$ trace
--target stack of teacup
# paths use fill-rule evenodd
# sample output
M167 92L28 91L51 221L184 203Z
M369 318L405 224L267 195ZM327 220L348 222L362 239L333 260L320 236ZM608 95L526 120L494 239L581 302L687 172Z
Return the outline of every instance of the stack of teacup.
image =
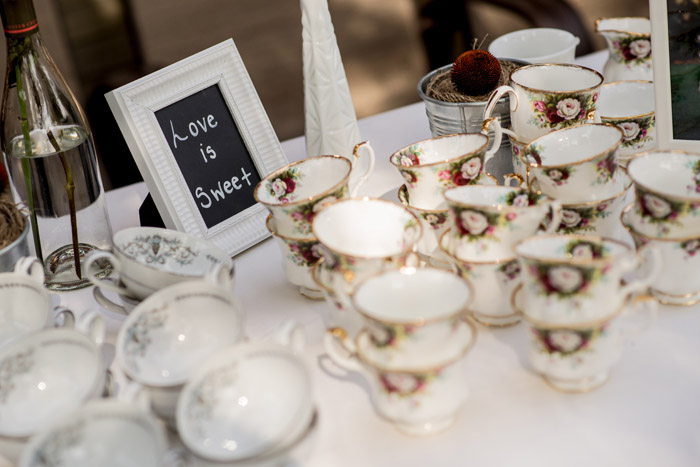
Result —
M640 261L631 246L616 240L590 236L557 234L531 237L518 244L516 250L522 271L522 285L512 296L513 305L527 322L530 339L530 360L534 369L556 388L566 391L587 391L603 384L620 356L622 338L631 331L630 324L623 319L623 312L634 309L641 301L653 315L655 302L646 298L633 297L635 293L645 290L654 278L658 269L658 250L650 258L650 269L645 277L623 281L624 277L638 268Z
M426 435L442 431L452 424L467 397L467 388L463 358L475 341L476 329L463 315L474 296L470 285L450 272L440 269L427 267L391 270L371 276L358 285L352 298L353 305L362 318L362 329L353 340L343 328L333 328L326 333L325 346L330 357L343 368L362 373L369 383L374 404L379 413L402 431L416 435Z
M628 173L634 184L635 202L627 206L621 216L622 223L632 236L638 248L642 250L653 248L661 250L661 272L658 278L651 286L652 295L661 303L673 305L692 305L700 301L700 225L700 155L678 151L652 151L640 154L629 162Z
M317 239L312 231L312 222L317 213L326 206L336 201L355 196L358 190L374 169L374 152L366 141L357 145L354 149L354 159L359 158L358 152L361 147L366 147L368 160L365 171L361 176L353 177L353 185L349 186L354 163L343 157L335 155L326 155L310 157L283 167L266 176L254 189L254 198L270 211L266 224L267 229L276 239L282 255L282 265L288 281L298 287L299 292L308 298L319 299L325 298L312 278L311 270L320 258Z
M399 189L398 199L419 218L423 228L423 235L418 245L418 251L424 261L440 266L445 260L438 246L438 240L447 227L447 210L442 193L445 189L467 185L494 185L499 182L485 170L486 163L493 158L501 144L502 133L498 120L492 119L484 122L481 133L472 133L445 135L414 143L398 150L390 156L390 162L404 178L405 182ZM491 145L491 149L487 151L490 141L488 129L494 122L494 138Z
M561 215L560 203L544 195L530 192L524 188L501 186L464 186L446 190L444 194L450 215L450 228L441 237L440 246L455 271L474 285L475 297L471 307L474 318L482 324L497 326L516 324L521 318L512 308L508 297L519 283L520 270L513 247L520 241L537 233L545 221L549 218L548 234L556 229Z

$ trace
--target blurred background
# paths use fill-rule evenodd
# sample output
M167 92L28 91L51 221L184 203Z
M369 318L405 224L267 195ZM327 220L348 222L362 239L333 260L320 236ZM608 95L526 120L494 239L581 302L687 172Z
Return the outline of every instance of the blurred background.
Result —
M41 32L46 45L88 114L100 155L106 189L142 180L107 106L104 93L229 38L234 40L280 141L304 134L301 13L299 0L34 0ZM421 77L432 69L451 62L462 52L469 48L473 38L484 39L484 50L492 39L511 31L531 27L556 27L569 30L581 38L577 56L605 48L604 40L593 31L595 18L615 16L649 16L648 0L327 0L358 119L418 101L416 86Z

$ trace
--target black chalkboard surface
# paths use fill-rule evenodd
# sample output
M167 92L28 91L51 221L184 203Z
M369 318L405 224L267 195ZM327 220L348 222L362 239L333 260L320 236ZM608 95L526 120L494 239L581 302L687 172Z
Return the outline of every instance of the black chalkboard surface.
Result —
M211 228L255 204L253 193L255 187L261 178L256 168L218 85L214 84L155 112L156 118L207 228Z

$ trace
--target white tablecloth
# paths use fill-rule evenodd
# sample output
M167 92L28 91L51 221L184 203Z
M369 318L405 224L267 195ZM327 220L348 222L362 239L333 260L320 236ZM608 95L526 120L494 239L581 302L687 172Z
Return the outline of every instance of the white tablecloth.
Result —
M308 467L376 466L594 466L700 466L700 307L682 308L662 307L656 322L649 331L629 339L624 349L624 356L605 385L587 394L567 394L556 391L531 370L527 356L527 333L523 324L507 328L480 327L476 345L467 357L469 397L455 425L442 434L418 439L401 433L374 413L366 384L360 375L339 370L323 353L322 340L327 303L306 300L285 279L280 263L282 257L273 239L268 239L234 258L237 275L236 291L248 315L247 330L251 340L269 335L282 320L292 318L304 325L307 337L307 357L315 382L315 398L320 414L320 432ZM377 169L359 194L379 197L399 186L402 179L387 162L390 154L400 147L431 136L422 102L359 121L362 137L370 141L377 154ZM137 184L107 193L113 230L138 225L138 208L147 191L144 184ZM63 303L79 310L95 306L90 289L58 295ZM290 162L305 157L303 137L283 142L283 148ZM123 319L110 312L102 312L108 321L111 342ZM579 62L600 69L606 55L601 53L584 58ZM113 359L113 346L105 345L107 358Z

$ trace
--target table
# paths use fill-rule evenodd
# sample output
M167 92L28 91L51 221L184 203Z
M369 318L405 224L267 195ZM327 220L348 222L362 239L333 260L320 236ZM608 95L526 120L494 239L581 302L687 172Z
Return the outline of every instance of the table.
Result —
M378 466L562 466L696 466L700 458L700 305L688 308L661 307L656 324L646 332L631 338L625 345L623 359L604 386L587 394L566 394L556 391L530 369L527 354L527 333L522 324L508 328L488 328L480 325L477 343L467 358L469 397L455 425L442 434L418 439L401 433L373 412L367 385L360 375L341 370L324 355L322 340L327 303L305 299L286 280L281 268L281 255L273 239L268 239L234 258L237 274L235 290L247 314L247 333L252 340L270 335L282 320L292 318L304 326L307 339L307 360L314 376L315 398L320 416L320 431L307 467ZM361 120L359 124L362 137L370 141L377 154L377 168L359 194L380 197L403 183L399 174L388 163L389 154L401 147L430 136L422 102ZM108 206L114 231L138 224L138 208L147 191L143 183L107 192ZM91 289L59 294L62 303L79 311L95 306ZM304 138L295 138L281 144L290 162L305 157ZM108 324L108 342L113 342L121 320L113 314L104 313ZM600 69L607 51L582 58L579 62ZM112 362L114 352L113 346L105 344L105 355Z

